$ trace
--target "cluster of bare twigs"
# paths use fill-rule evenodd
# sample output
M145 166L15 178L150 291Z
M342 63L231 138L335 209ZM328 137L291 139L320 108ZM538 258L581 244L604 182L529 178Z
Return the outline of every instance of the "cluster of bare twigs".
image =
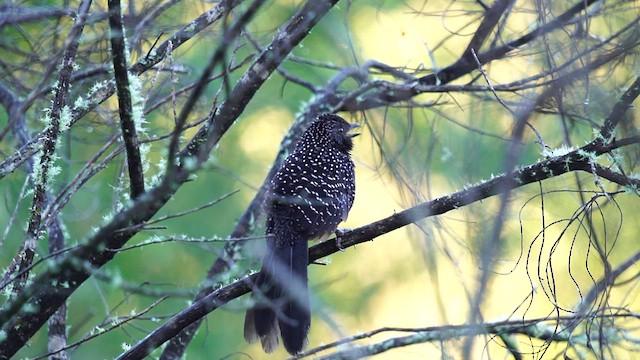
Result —
M407 209L345 233L341 238L341 248L352 247L413 223L425 232L424 220L497 196L497 214L477 240L477 288L470 293L468 324L414 329L384 328L312 349L301 357L334 350L327 358L358 358L392 350L398 347L427 342L442 344L464 337L463 358L471 358L477 338L499 343L517 359L528 353L540 357L551 350L571 357L584 351L605 359L619 347L639 346L632 333L640 309L610 303L612 288L638 283L637 274L622 278L640 262L640 251L632 252L625 260L612 263L610 255L615 245L598 237L608 220L603 207L616 207L624 212L617 199L627 195L636 201L640 182L636 175L638 136L629 110L640 93L640 79L631 77L625 63L636 61L640 30L637 5L627 2L578 1L564 7L540 0L533 9L536 21L526 29L512 24L531 9L514 0L478 1L465 4L473 32L468 38L455 30L430 51L437 53L451 42L465 40L465 47L445 67L397 67L375 60L353 59L357 66L341 67L293 55L293 51L332 9L338 0L309 0L299 5L267 41L250 31L255 18L268 8L265 1L220 0L180 27L160 21L182 5L176 0L130 3L126 10L119 0L101 4L85 0L76 8L0 4L0 32L8 34L0 44L7 55L0 60L0 102L6 113L6 124L0 132L1 149L0 182L20 180L21 187L14 189L0 246L7 248L10 230L25 225L24 236L0 283L6 301L0 310L0 359L17 355L48 321L48 349L43 357L64 359L79 346L90 346L92 339L145 318L167 296L193 296L195 302L159 324L120 355L121 359L142 359L166 342L161 359L181 358L205 316L251 290L247 283L253 274L228 283L219 279L234 272L246 240L254 239L266 186L298 134L318 113L344 111L362 115L380 153L381 162L411 199ZM109 279L102 270L119 253L141 245L129 243L133 237L170 218L185 215L220 203L228 194L194 210L167 216L157 215L197 173L201 173L223 139L272 75L313 94L283 140L279 153L266 178L226 239L201 286L191 292L163 292L120 283L126 290L159 299L142 312L97 325L98 330L70 343L68 336L67 301L88 278ZM468 132L498 139L506 145L499 157L502 174L445 196L430 194L429 180L413 173L400 148L421 140L422 134L409 131L405 144L388 143L384 133L396 123L376 121L369 111L402 113L403 125L410 129L425 110ZM515 191L538 183L542 225L534 241L523 241L521 254L532 291L521 316L498 322L485 322L482 311L495 272L491 270L505 247L505 229ZM117 178L107 186L115 189L111 213L91 233L67 233L62 217L82 189L115 165ZM575 225L588 241L572 243L590 252L580 259L592 280L587 290L573 274L577 258L564 259L580 296L575 308L562 307L558 298L554 249ZM496 104L512 121L509 134L459 121L442 107L463 94L474 103ZM575 184L561 190L579 195L580 207L570 219L547 224L544 200L553 196L540 185L566 174L575 175ZM624 74L625 89L603 105L604 120L584 113L577 104L590 93L579 89L599 85L620 72ZM101 145L67 178L58 178L62 144L90 142L97 132ZM181 59L185 45L206 42L215 46L191 81ZM537 117L549 117L561 124L563 151L551 149L545 132L536 124ZM493 72L507 70L525 60L539 68L505 84L494 81ZM538 285L553 308L545 318L526 318ZM332 71L333 76L320 85L287 69L289 64ZM545 158L522 166L529 130ZM339 251L332 240L311 248L311 262ZM577 146L571 131L584 124L595 132L584 145ZM145 124L145 117L162 110L172 114L170 124ZM356 345L359 340L394 331L404 334L367 345ZM220 240L191 238L187 235L153 240L147 243ZM432 131L424 162L429 164L438 145ZM611 31L597 36L589 32L595 21ZM151 163L146 157L152 152L163 153L167 161ZM580 173L585 173L596 185L596 190L585 189ZM530 341L530 350L521 350L522 337ZM555 226L562 226L561 235L548 235ZM600 211L601 222L593 218Z

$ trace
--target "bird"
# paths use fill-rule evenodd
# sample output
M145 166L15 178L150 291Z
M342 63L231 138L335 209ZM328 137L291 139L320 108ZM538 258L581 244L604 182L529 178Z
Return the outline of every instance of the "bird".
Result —
M307 271L308 261L308 241L325 239L337 230L338 224L345 221L355 199L355 179L354 164L350 154L353 148L353 138L359 134L350 132L361 125L350 123L336 114L320 114L303 133L294 150L284 161L270 182L265 201L267 249L262 261L262 266L253 285L252 299L256 305L245 313L244 336L247 343L256 343L259 339L266 354L275 351L279 344L278 337L279 332L286 350L292 355L300 354L308 345L308 335L311 323Z

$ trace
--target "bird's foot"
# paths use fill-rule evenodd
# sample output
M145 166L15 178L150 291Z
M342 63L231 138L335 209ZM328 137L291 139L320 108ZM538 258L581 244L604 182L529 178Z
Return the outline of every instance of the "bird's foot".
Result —
M346 233L352 229L336 229L335 233L336 237L336 247L341 251L345 251L345 250L342 246L342 241L341 237Z

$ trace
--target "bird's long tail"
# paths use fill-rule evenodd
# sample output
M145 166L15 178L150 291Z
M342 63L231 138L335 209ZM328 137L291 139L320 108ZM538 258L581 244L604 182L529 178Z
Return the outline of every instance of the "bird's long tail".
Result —
M291 354L300 353L308 344L307 336L310 325L310 315L307 270L308 260L308 248L307 241L289 227L282 227L274 226L272 237L268 242L268 248L264 258L262 268L255 285L253 297L258 305L247 312L245 320L245 338L250 344L260 339L265 352L270 353L274 351L278 344L278 329L282 337L285 348Z

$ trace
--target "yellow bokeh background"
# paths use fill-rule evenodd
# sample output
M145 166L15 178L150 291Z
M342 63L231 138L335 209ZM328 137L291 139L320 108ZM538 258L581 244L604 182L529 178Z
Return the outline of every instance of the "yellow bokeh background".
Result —
M490 239L500 205L498 195L397 230L323 259L328 264L310 266L310 284L313 308L310 348L381 328L422 328L469 323L470 309L475 298L481 274L489 270L491 277L481 305L482 321L541 318L568 314L603 275L603 267L579 212L582 200L573 190L579 180L587 200L603 190L594 184L592 174L566 174L539 184L530 184L512 192L500 239ZM165 221L131 239L131 246L152 239L183 235L191 241L176 241L144 246L122 252L101 271L102 276L90 279L70 298L69 338L76 342L99 325L106 328L115 317L142 311L158 298L143 292L148 289L168 290L173 295L154 309L153 316L135 325L103 335L78 348L73 358L113 358L173 315L188 306L227 237L265 179L290 126L313 99L314 93L273 73L211 155L210 159L193 180L185 184L157 216L168 215L195 208L237 190L233 195L202 211ZM503 172L514 117L489 95L481 100L474 92L449 92L445 94L424 94L414 99L424 105L373 108L364 112L340 113L345 119L363 124L353 152L356 169L356 201L343 228L356 228L384 218L422 202L460 191ZM296 56L340 66L357 66L371 59L423 76L442 69L459 59L485 12L474 1L414 1L340 2L292 53ZM288 356L281 347L274 355L266 356L259 345L246 345L241 332L248 298L237 299L209 314L186 353L188 359L279 359ZM121 157L79 191L61 216L69 232L68 244L80 243L111 216L124 197L115 192L124 161ZM593 205L594 232L605 245L609 262L615 266L637 251L639 223L635 214L640 209L635 193L617 194L614 202L601 197ZM94 154L114 131L97 116L74 125L72 135L87 143L70 142L68 175L79 169L90 154ZM538 47L484 66L488 80L498 86L545 71ZM177 50L173 56L185 67L184 81L197 79L222 31L216 26ZM569 88L568 92L577 105L570 110L588 115L598 125L619 96L617 92L585 88ZM464 339L407 346L375 356L379 359L460 358ZM263 46L302 2L272 1L248 28ZM264 218L253 220L244 256L214 283L226 284L258 269L255 249L260 247ZM538 20L533 2L518 2L501 35L505 42L534 29ZM288 59L280 69L322 87L336 74L336 70ZM538 114L530 120L552 149L565 144L559 117L552 114ZM502 341L491 336L477 336L471 351L474 359L509 358ZM216 3L183 4L161 19L168 30L188 21ZM613 290L606 303L640 312L639 289L633 285ZM165 134L175 125L170 105L146 115L150 134ZM602 69L592 73L599 86L620 90L632 74L630 65L610 74ZM534 133L526 131L518 166L529 165L544 158ZM147 177L162 174L167 144L155 143L147 157L151 164ZM572 123L570 139L577 147L592 139L593 124L586 121ZM19 357L33 357L46 351L46 332L41 331ZM25 175L15 173L6 178L7 205L14 202ZM525 89L515 94L499 93L518 111L524 99L535 99L536 90ZM480 255L485 242L498 240L500 249L487 270ZM205 116L221 83L214 81L199 104L198 116ZM564 43L550 35L547 46L558 62L565 60ZM598 18L590 25L593 37L609 35L611 23ZM0 259L6 268L20 243L8 240ZM355 343L365 345L410 333L385 332ZM522 349L529 352L543 344L523 336L516 338ZM141 76L145 86L168 89L168 82L153 84L155 73ZM237 49L236 60L256 54L248 44ZM0 209L0 223L6 223L12 214L9 206ZM99 110L115 110L118 101L112 96ZM563 353L566 343L550 346L549 354ZM22 229L11 229L9 238L21 239ZM197 132L196 128L186 131L182 146ZM352 79L344 83L344 92L359 85ZM246 66L229 76L233 86ZM466 75L452 84L467 84L473 78ZM621 278L628 279L638 272L638 264ZM398 80L375 72L370 78ZM612 184L605 183L608 191L620 190ZM2 144L3 153L12 153L6 144ZM38 257L47 254L43 246Z

